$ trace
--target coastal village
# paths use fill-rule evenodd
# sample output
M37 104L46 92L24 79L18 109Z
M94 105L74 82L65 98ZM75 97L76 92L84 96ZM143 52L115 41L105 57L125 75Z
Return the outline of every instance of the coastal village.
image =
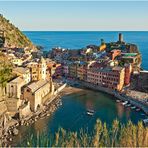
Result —
M5 86L0 88L0 135L2 141L6 140L11 141L12 139L7 135L16 134L19 132L16 127L20 125L28 125L36 121L40 117L50 114L49 109L52 113L57 107L53 107L51 102L55 101L61 91L68 85L76 87L80 85L92 89L109 93L125 103L130 103L136 106L138 110L142 109L148 115L148 71L142 70L141 66L142 58L137 46L135 44L127 43L123 40L123 36L120 32L117 42L106 43L102 38L100 45L89 45L81 49L74 50L72 49L65 49L60 47L56 47L51 50L45 56L41 50L35 50L27 48L9 48L5 47L5 41L4 32L0 31L0 54L7 58L7 62L12 63L12 77L8 81ZM46 114L42 114L42 112L46 112Z

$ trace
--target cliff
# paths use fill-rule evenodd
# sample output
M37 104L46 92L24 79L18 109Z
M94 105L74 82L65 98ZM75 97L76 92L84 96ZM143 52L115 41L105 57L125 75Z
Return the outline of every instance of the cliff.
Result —
M34 46L33 44L23 33L8 20L0 14L0 38L1 44L4 40L4 47L12 48L16 47L17 48L22 48L29 47L27 48L32 49L36 50L35 44Z

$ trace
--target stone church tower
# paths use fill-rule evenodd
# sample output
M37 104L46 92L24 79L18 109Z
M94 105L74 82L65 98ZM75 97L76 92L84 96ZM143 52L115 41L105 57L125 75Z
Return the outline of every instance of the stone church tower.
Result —
M46 78L46 68L47 70L46 60L42 57L41 57L38 67L38 79L41 80L41 79L45 80Z

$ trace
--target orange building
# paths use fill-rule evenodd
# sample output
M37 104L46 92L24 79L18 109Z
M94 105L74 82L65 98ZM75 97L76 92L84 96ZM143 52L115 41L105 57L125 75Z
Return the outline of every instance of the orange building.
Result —
M125 85L129 85L130 83L130 79L132 71L132 67L131 64L126 64L125 67L125 76L124 83Z
M115 49L111 51L111 59L114 60L115 58L116 57L121 55L121 50Z

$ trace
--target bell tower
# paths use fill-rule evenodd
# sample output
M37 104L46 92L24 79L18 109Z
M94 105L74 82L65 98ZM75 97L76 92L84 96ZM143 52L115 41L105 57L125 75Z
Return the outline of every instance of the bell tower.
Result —
M46 61L42 56L40 60L38 67L39 65L38 73L39 71L38 75L38 79L41 80L41 79L46 80L46 70L47 68Z

